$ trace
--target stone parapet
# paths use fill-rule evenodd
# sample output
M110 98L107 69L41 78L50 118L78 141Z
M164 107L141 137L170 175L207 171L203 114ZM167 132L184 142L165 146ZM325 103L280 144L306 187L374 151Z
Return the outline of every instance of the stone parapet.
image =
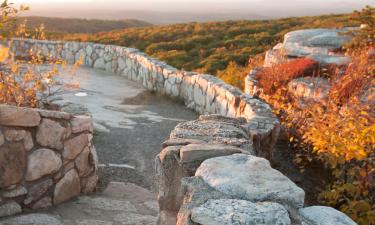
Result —
M8 216L25 211L43 208L58 204L78 195L92 193L95 189L98 178L96 174L97 168L97 156L95 148L92 144L93 130L91 117L81 116L75 117L65 112L49 111L5 105L0 105L0 217Z
M83 65L86 66L104 70L126 77L131 80L141 83L146 88L151 91L155 91L165 95L182 99L187 107L192 109L201 114L217 114L230 117L242 117L246 119L248 123L247 130L248 128L255 142L260 143L254 146L254 150L259 151L272 152L275 143L279 132L279 124L278 119L274 116L270 107L265 103L256 98L251 95L245 94L240 90L226 83L214 76L205 74L200 74L193 72L180 71L165 63L150 57L136 49L111 45L107 45L84 42L72 42L44 41L28 39L13 39L11 43L11 49L15 57L25 57L32 48L32 53L41 55L43 58L63 60L72 64L83 58ZM266 157L271 157L272 153L268 153Z
M224 224L228 225L243 224L252 224L267 225L271 224L290 225L324 225L328 224L343 225L355 225L353 221L344 214L330 207L317 206L304 208L305 192L280 172L272 168L268 160L258 157L258 153L253 148L254 144L250 134L243 126L247 121L238 117L238 119L216 115L204 115L197 120L180 123L171 133L170 138L163 144L164 148L156 158L159 187L158 199L160 211L157 225L203 225Z

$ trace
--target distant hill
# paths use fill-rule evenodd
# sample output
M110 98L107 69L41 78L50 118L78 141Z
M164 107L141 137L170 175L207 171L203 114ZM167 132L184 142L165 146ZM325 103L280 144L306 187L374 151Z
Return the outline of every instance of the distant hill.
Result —
M38 27L43 23L47 32L60 33L94 33L103 32L120 29L124 29L138 27L142 27L151 26L152 24L144 21L132 19L120 20L109 20L87 19L65 18L41 17L37 17L32 16L28 17L23 17L19 18L18 23L20 23L27 19L27 24L28 28L33 28Z

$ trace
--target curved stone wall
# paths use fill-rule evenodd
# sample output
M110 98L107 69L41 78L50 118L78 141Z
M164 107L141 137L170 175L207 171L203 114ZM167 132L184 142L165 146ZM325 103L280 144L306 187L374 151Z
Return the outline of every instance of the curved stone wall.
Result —
M251 133L254 143L254 150L261 155L268 158L272 158L272 149L276 142L279 131L279 123L277 119L273 114L271 108L265 103L249 95L211 75L201 74L190 72L181 71L155 59L149 57L145 54L135 49L117 46L99 44L84 42L73 42L43 41L27 39L13 39L11 46L12 51L16 57L26 57L30 55L29 48L34 54L38 53L44 57L55 59L65 60L72 64L83 58L84 65L98 69L109 71L140 83L149 90L155 91L173 97L183 99L187 107L195 110L201 114L218 114L231 117L244 117L248 122L244 124Z
M4 105L0 105L0 217L12 215L26 210L45 208L65 201L82 193L87 194L94 191L98 178L96 174L97 166L97 157L95 148L91 143L93 128L91 118L86 116L72 116L66 112L49 111Z

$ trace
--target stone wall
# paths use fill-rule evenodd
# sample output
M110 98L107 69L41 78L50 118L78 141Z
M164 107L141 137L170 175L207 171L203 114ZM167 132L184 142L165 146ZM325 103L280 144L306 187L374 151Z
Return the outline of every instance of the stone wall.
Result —
M0 105L0 217L12 215L24 211L43 208L58 204L78 195L91 193L95 189L98 178L96 174L97 166L97 157L95 147L91 144L93 128L91 116L72 116L66 112L49 111L27 108L23 108L5 105Z
M346 215L330 207L316 206L304 208L305 192L281 173L271 167L269 161L258 156L253 150L251 135L244 126L246 122L245 120L214 115L205 115L194 121L182 122L172 132L169 139L163 144L164 148L156 158L159 187L158 199L160 208L158 225L210 225L223 224L227 225L244 224L271 225L269 224L288 225L353 225L357 224Z
M231 117L244 117L247 121L247 126L255 143L254 148L255 151L264 153L267 158L272 158L272 149L276 142L279 131L279 122L274 116L269 106L263 102L251 96L246 94L234 87L225 83L212 75L200 74L192 72L181 71L155 59L149 57L143 53L135 49L117 46L99 44L84 42L71 42L43 41L27 39L13 39L11 46L12 51L16 57L28 57L30 48L34 54L40 53L43 57L64 60L72 64L76 62L80 59L83 59L83 65L108 71L123 76L140 83L149 90L155 91L173 97L183 99L187 107L195 110L201 114L218 114Z

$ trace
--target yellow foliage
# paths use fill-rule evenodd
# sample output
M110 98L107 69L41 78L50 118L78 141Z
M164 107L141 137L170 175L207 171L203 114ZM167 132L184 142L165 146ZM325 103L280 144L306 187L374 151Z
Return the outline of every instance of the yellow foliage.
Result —
M8 60L9 52L9 48L7 48L3 46L0 45L0 62L2 62L6 60L7 58Z

